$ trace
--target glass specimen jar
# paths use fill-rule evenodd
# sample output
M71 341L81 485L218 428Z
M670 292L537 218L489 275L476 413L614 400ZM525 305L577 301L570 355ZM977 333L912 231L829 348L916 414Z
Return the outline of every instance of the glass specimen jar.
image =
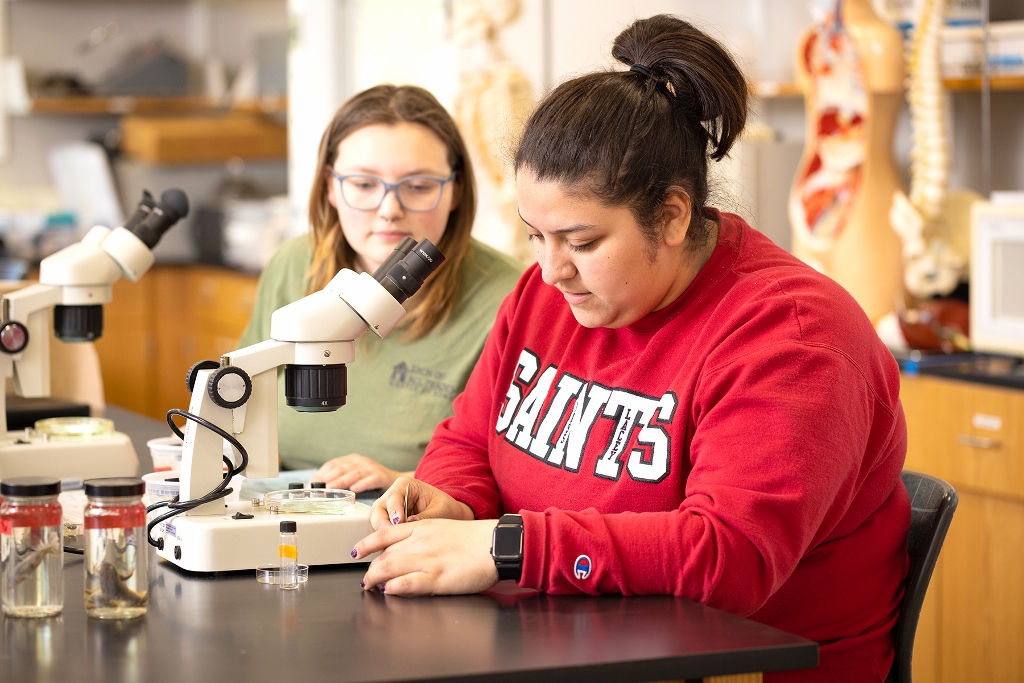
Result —
M60 480L44 477L19 477L0 481L0 496L4 497L0 509L0 598L4 614L17 617L46 617L62 612L64 599L62 507L58 501Z
M148 581L146 527L146 512L141 500L146 484L138 478L104 478L87 480L84 485L88 501L84 513L85 541L85 607L88 616L103 619L124 619L142 616L146 613L148 602Z

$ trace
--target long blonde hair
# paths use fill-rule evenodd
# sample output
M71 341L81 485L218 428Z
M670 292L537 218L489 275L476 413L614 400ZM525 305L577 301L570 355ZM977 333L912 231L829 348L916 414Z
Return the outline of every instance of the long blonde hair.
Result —
M454 190L458 199L457 207L450 213L444 234L438 246L447 262L427 280L417 297L418 301L402 323L407 328L405 339L418 339L449 318L456 302L462 282L462 265L469 253L470 235L475 213L475 186L472 168L465 144L453 119L431 93L421 87L380 85L356 94L337 111L321 140L316 178L310 193L309 216L314 244L313 260L307 275L310 293L320 290L343 268L354 268L358 255L344 237L337 210L328 201L328 169L334 166L341 141L358 129L375 124L394 125L404 122L420 124L432 131L446 147L449 165L456 174Z

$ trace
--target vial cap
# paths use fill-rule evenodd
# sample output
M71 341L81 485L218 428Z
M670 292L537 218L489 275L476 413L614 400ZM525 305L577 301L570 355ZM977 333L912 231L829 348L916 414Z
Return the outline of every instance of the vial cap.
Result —
M313 489L326 489L326 482L311 482L310 484L310 488Z
M280 524L280 533L295 533L297 530L297 525L295 521L282 521Z
M145 482L141 479L129 477L117 477L113 478L101 478L86 480L84 486L86 495L90 497L121 497L140 496L145 493Z
M288 485L288 490L300 490L304 488L304 485L300 482L290 482Z
M7 496L24 497L54 495L59 494L61 487L59 479L47 477L16 477L3 480L0 484L0 495Z

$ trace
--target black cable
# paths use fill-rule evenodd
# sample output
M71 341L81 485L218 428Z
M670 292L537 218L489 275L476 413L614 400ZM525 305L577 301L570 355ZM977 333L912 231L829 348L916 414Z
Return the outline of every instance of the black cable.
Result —
M63 552L68 553L80 555L84 555L84 549L67 546L63 546Z
M180 438L185 439L184 435L171 418L176 415L180 416L212 431L229 442L240 455L239 467L235 467L233 461L226 456L221 456L228 468L221 481L216 487L202 497L182 502L176 496L169 501L158 502L147 507L147 514L165 506L169 511L153 519L147 526L147 539L150 544L159 549L163 550L163 538L153 540L152 531L158 524L182 513L207 503L221 499L232 493L233 489L226 487L232 478L244 471L248 464L248 456L246 450L236 438L218 426L201 417L179 409L172 409L167 412L166 420L172 431Z

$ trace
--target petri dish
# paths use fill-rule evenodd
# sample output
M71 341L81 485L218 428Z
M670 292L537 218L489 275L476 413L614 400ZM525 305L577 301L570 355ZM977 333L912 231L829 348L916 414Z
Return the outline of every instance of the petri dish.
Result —
M112 421L104 418L84 417L56 417L36 421L33 426L37 432L47 435L50 439L61 440L77 440L107 437L114 432L114 425Z
M355 495L352 491L340 489L295 489L274 491L264 494L263 503L265 507L276 506L280 513L332 514L336 515L348 513L355 506Z
M266 565L261 565L256 568L256 578L259 583L274 585L280 584L280 566L277 564L268 564ZM308 565L298 564L297 566L299 583L304 583L308 581Z

